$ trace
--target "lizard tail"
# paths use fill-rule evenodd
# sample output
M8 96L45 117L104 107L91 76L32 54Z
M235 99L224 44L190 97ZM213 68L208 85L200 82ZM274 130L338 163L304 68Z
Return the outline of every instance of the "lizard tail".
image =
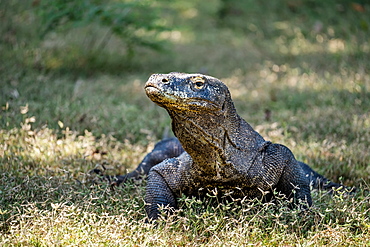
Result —
M299 163L310 182L310 186L314 189L323 190L327 190L331 192L339 191L353 193L356 191L356 188L352 188L342 185L344 184L336 183L331 181L327 178L313 170L311 167L306 164L302 162L299 162Z

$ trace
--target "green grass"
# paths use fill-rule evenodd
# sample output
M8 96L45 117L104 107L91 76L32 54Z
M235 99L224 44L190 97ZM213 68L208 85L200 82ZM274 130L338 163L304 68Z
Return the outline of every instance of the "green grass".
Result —
M40 24L32 6L15 1L0 1L4 7L0 12L0 152L0 244L7 246L92 246L241 246L245 245L274 246L366 246L370 244L370 111L370 23L368 18L370 6L363 0L364 13L353 2L341 1L235 1L221 14L222 1L187 1L157 2L163 9L163 21L173 29L159 34L169 43L162 53L138 47L133 58L127 58L122 51L122 41L113 36L102 50L86 44L101 37L104 29L93 25L60 33L52 33L40 41L37 31ZM239 113L267 139L287 145L298 159L308 163L318 171L335 181L359 188L357 195L328 195L323 192L313 191L314 207L308 212L291 211L284 205L263 204L257 201L214 204L211 198L200 201L194 198L180 198L180 211L168 219L161 219L156 226L146 224L144 206L145 180L111 190L107 183L87 172L93 168L104 166L109 174L121 174L133 169L168 129L171 124L166 112L154 104L145 96L143 85L151 73L171 71L194 72L200 71L221 78L229 87Z

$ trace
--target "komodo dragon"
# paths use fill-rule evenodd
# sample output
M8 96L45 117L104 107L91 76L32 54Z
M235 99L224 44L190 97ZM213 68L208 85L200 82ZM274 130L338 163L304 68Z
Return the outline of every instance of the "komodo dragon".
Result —
M177 138L171 138L160 141L155 147L153 151L146 156L136 170L124 176L117 176L116 185L130 178L137 178L143 174L148 174L148 179L145 198L146 204L146 211L149 219L156 219L160 216L159 207L164 206L177 209L177 198L184 194L188 196L203 196L211 190L217 189L218 196L239 198L243 197L270 200L274 198L274 191L282 194L295 205L305 208L311 206L310 185L316 188L320 187L326 189L339 188L344 186L329 181L302 162L297 161L291 151L285 146L267 141L237 114L227 86L217 78L200 74L189 74L173 72L168 74L154 74L150 77L145 86L146 94L153 102L166 109L172 120L172 130Z

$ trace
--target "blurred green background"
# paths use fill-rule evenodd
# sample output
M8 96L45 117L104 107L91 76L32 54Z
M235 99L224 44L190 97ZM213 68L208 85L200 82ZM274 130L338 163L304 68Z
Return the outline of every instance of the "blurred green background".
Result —
M135 143L146 146L161 137L169 126L169 119L165 111L156 106L146 98L142 87L151 73L165 73L173 71L206 73L221 79L229 86L239 113L268 139L288 145L298 145L296 155L303 159L332 159L332 152L347 152L347 145L357 145L350 152L356 165L363 167L368 175L369 113L369 45L370 21L367 1L323 1L301 0L261 1L206 1L112 1L85 0L77 1L33 1L1 0L0 82L1 128L6 133L26 122L33 131L50 128L57 137L61 139L66 128L80 136L89 131L95 137L110 136L121 142ZM345 145L342 151L335 150L323 157L322 153L309 155L309 143L326 142L337 147ZM348 169L355 173L361 170L344 165L335 177L349 176ZM344 157L333 156L334 162Z

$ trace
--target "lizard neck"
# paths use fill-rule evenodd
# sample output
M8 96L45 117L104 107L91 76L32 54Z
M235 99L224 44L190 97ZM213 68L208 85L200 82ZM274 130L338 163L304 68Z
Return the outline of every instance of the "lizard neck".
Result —
M240 152L251 152L256 148L256 144L260 141L264 141L262 137L244 120L237 114L232 101L227 101L220 111L207 112L175 111L168 110L172 120L172 128L174 133L181 143L186 152L192 157L195 166L208 173L216 172L217 167L228 165L235 155L240 155Z

